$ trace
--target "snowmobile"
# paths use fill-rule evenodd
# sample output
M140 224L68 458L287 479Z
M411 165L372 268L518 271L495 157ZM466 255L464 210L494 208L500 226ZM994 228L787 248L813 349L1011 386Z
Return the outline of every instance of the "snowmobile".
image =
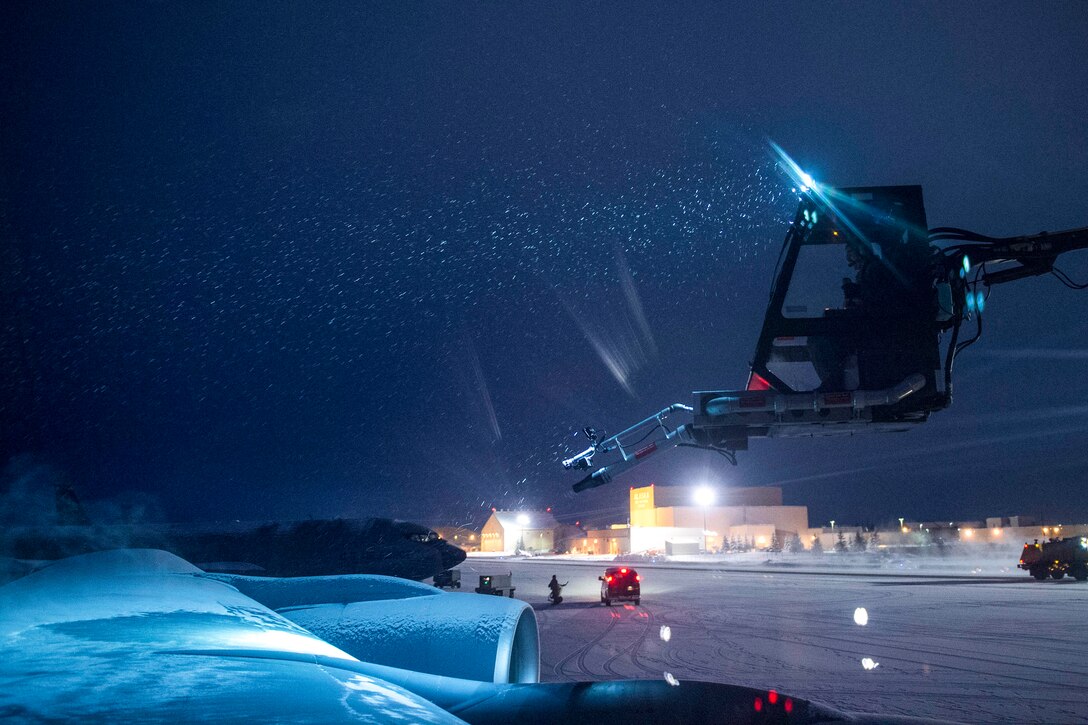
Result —
M567 470L589 471L573 488L577 492L603 485L660 451L678 447L695 447L717 452L736 465L736 455L752 438L816 436L910 429L951 404L953 369L957 355L982 336L982 314L993 285L1049 273L1071 289L1088 289L1054 266L1058 255L1088 247L1088 228L1001 238L952 227L928 229L921 186L834 188L820 186L793 166L799 191L799 206L785 238L746 386L740 390L695 390L691 404L675 403L608 438L587 427L588 447L563 461ZM973 322L973 336L961 340L961 327ZM949 339L942 353L942 337Z

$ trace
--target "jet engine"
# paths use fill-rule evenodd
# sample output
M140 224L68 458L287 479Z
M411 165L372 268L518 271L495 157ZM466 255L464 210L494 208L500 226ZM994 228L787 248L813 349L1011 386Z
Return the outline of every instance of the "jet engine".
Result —
M240 591L336 647L367 663L436 675L497 684L538 682L539 670L539 641L535 616L531 607L523 601L509 598L463 593L447 593L426 585L392 577L372 575L325 577L272 578L228 575L209 576L236 586Z

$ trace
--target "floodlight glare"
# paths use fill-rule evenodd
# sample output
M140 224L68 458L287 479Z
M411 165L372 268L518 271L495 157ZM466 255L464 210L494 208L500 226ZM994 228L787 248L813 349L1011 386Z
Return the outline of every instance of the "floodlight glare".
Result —
M784 170L789 179L798 186L801 193L807 193L810 191L819 194L819 188L813 177L808 173L802 170L790 156L779 146L772 141L770 145L778 159L780 167Z
M530 522L529 516L525 514L519 514L516 520L519 525L524 526L529 524Z
M695 501L698 506L705 508L713 505L716 498L714 490L707 486L702 486L695 490Z

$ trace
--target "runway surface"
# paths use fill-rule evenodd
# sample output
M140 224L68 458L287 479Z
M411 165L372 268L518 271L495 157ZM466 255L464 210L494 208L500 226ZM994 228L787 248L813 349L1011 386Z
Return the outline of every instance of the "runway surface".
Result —
M1088 584L1067 580L1038 583L1023 573L987 577L777 572L682 568L632 563L642 575L642 605L600 605L598 577L607 565L545 560L471 558L461 566L465 590L472 591L480 573L512 573L517 596L533 605L540 625L543 681L675 678L726 682L787 693L853 711L933 717L966 722L1088 722ZM566 585L560 606L546 604L547 583L553 573ZM869 619L863 627L854 620L861 607Z

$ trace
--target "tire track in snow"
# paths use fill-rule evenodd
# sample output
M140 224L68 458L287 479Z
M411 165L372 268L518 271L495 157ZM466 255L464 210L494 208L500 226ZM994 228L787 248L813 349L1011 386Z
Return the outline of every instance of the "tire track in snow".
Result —
M604 670L616 678L628 679L628 676L616 671L612 664L625 655L628 655L631 662L639 669L658 678L662 673L661 669L645 666L638 658L639 651L653 630L655 618L652 611L644 608L638 611L637 619L644 619L646 623L642 631L633 642L607 660L603 666Z
M557 676L567 679L577 679L577 675L588 674L593 675L585 669L585 658L588 652L599 643L616 625L621 617L615 612L611 610L608 625L598 634L557 662L553 667L553 671ZM573 677L565 671L565 667L574 657L578 657L578 671Z

